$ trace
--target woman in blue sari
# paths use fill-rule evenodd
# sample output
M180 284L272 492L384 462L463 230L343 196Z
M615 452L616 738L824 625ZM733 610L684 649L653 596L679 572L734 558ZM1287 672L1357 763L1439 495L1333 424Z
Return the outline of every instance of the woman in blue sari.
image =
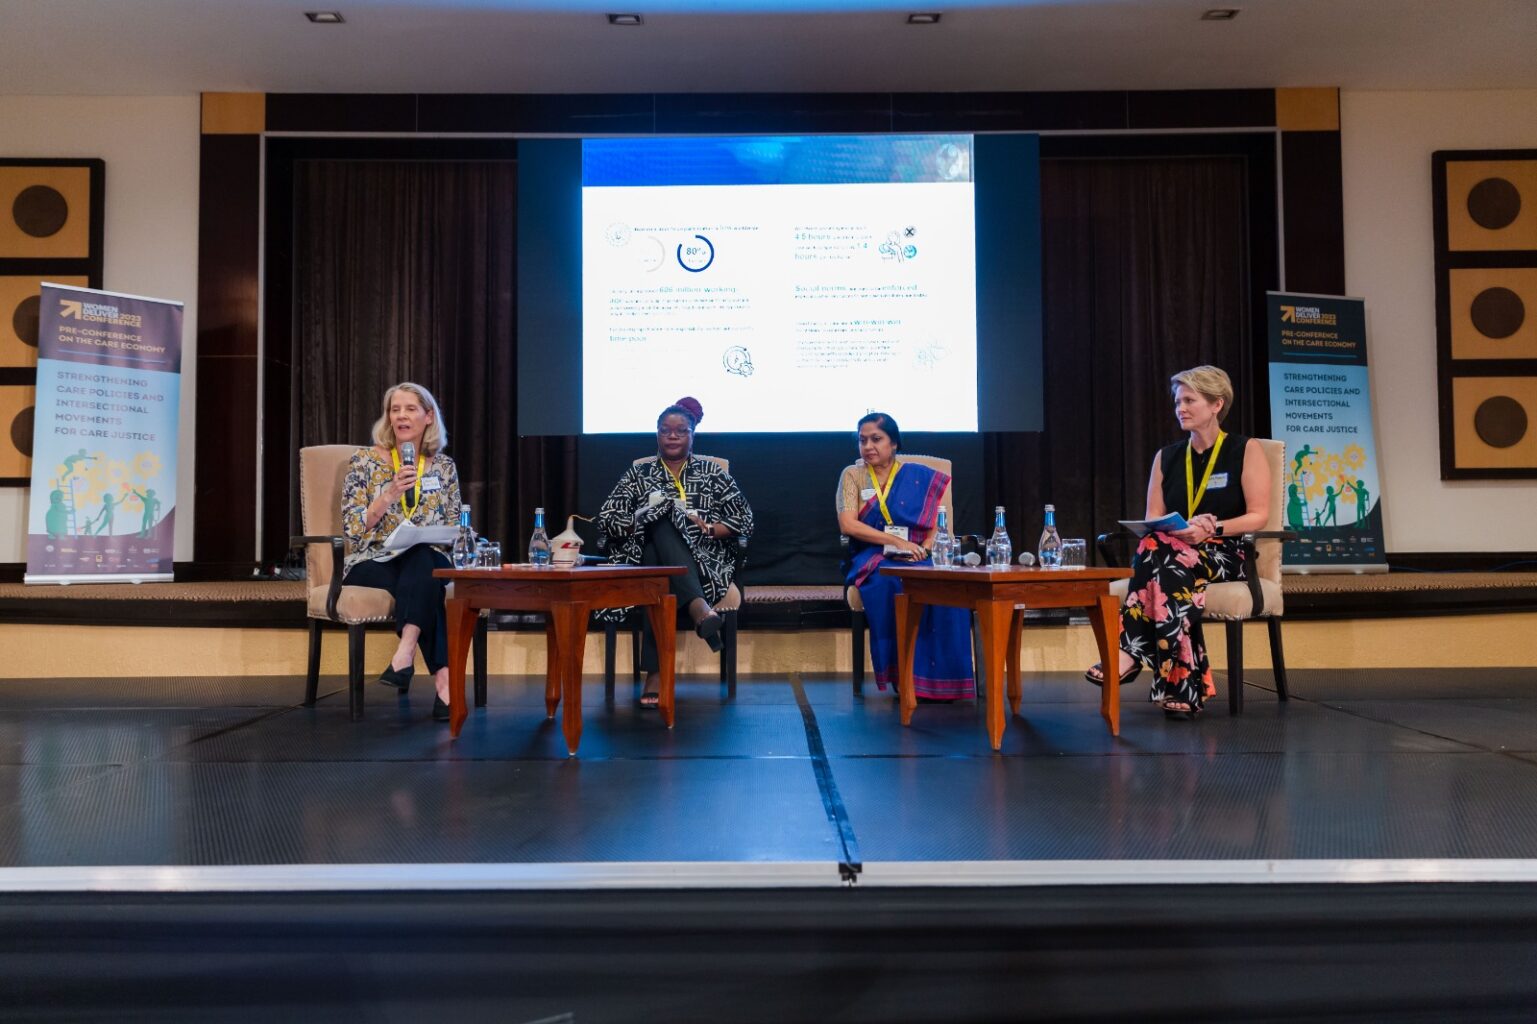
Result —
M859 420L858 444L861 461L843 470L837 496L840 531L849 538L851 553L845 583L858 589L867 619L876 685L896 685L898 677L897 636L894 601L901 588L900 581L877 571L886 560L903 565L927 565L939 508L948 501L950 477L923 465L898 458L902 440L897 422L885 413L872 413ZM958 608L926 606L922 614L914 661L915 695L926 700L953 700L974 694L969 612Z

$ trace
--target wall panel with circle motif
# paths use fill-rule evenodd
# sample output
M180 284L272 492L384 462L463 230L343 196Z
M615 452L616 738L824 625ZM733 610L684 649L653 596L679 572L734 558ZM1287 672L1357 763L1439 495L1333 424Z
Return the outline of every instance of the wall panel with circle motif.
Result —
M1442 479L1537 478L1537 150L1513 151L1443 151L1433 154L1433 196L1436 238L1437 323Z
M32 405L36 378L39 285L44 281L102 288L105 164L97 159L0 159L0 487L29 485Z

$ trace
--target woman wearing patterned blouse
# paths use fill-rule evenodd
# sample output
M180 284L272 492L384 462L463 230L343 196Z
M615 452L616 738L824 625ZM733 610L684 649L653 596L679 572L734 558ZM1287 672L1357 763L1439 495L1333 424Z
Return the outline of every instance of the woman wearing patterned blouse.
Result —
M657 421L657 457L635 463L626 470L596 516L596 526L609 540L612 561L620 564L677 565L693 571L669 578L670 588L695 624L695 630L717 653L721 648L721 617L712 609L725 595L742 560L742 542L753 533L753 514L735 480L716 463L692 455L693 433L702 417L702 406L693 398L684 398L663 410ZM648 620L643 622L642 667L647 676L640 703L643 708L656 708L659 698L659 660Z
M1123 615L1117 671L1121 685L1134 679L1145 665L1153 670L1150 698L1172 717L1194 717L1214 691L1201 625L1201 612L1208 583L1247 579L1241 534L1264 528L1269 519L1270 475L1258 441L1220 429L1235 396L1229 374L1214 366L1199 366L1176 374L1170 380L1176 418L1188 439L1163 447L1152 461L1145 516L1152 520L1177 511L1188 521L1186 530L1153 533L1139 541ZM1095 685L1103 685L1104 668L1096 663L1085 675Z
M406 521L417 526L454 525L458 521L461 503L455 463L443 452L448 439L436 399L424 387L405 381L385 391L382 415L373 427L374 446L358 449L351 458L342 493L343 530L347 541L344 583L388 590L394 598L398 645L380 681L404 692L410 685L417 648L437 686L432 715L438 721L448 721L447 639L444 602L446 583L433 577L433 570L452 565L444 550L419 543L397 555L384 549L389 536ZM416 453L414 461L401 462L401 447L409 441Z

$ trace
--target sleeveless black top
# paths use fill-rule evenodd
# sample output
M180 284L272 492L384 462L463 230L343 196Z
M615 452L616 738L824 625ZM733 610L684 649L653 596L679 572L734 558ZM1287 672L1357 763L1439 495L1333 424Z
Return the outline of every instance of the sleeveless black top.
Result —
M1171 512L1179 512L1188 520L1195 514L1211 514L1222 520L1239 517L1248 511L1242 488L1242 473L1249 436L1229 432L1224 441L1206 491L1195 510L1186 508L1188 499L1185 462L1188 440L1169 445L1159 451L1162 476L1162 492L1165 508ZM1199 488L1213 449L1203 452L1194 452L1191 465L1195 487Z

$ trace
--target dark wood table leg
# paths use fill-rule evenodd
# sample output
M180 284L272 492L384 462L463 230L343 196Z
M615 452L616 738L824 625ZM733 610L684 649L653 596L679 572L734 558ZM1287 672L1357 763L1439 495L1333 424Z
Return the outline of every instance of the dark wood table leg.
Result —
M450 730L451 738L457 738L468 715L468 707L465 694L466 663L475 628L477 610L471 607L468 600L454 598L446 601L447 648L450 674L449 682Z
M915 647L923 606L903 591L896 595L894 603L899 665L898 684L901 723L905 726L910 725L913 713L917 705L914 682Z
M670 729L675 725L675 663L676 641L676 598L671 592L663 593L659 603L645 606L657 647L660 682L658 709L665 725Z
M577 753L582 733L582 675L587 607L584 603L571 602L552 605L551 614L555 618L563 701L561 724L569 754L573 756Z
M547 719L553 719L561 699L562 689L562 654L555 623L555 614L553 610L546 614L546 646L547 668L545 698Z
M1094 604L1088 606L1088 615L1098 643L1102 676L1101 714L1107 723L1112 736L1119 736L1119 661L1120 603L1117 597L1106 594L1100 596Z
M976 611L981 631L986 676L985 680L987 729L992 750L1000 750L1006 722L1004 709L1005 691L1003 683L1005 672L1006 648L1010 631L1010 622L1013 612L1012 603L985 599L977 600Z
M1012 610L1008 631L1008 648L1006 661L1007 679L1007 694L1012 715L1018 715L1022 695L1021 674L1021 649L1023 610L1017 607Z

